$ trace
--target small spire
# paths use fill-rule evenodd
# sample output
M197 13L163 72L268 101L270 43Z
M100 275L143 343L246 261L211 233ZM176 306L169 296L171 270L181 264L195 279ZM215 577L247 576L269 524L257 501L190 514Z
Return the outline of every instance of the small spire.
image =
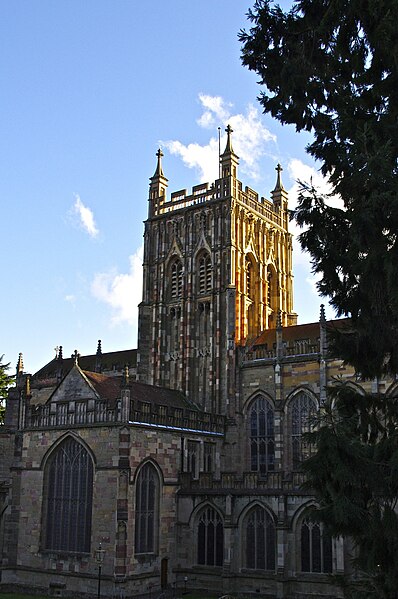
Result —
M23 354L21 353L19 353L18 362L17 361L16 371L16 375L18 376L23 374L24 369L23 358Z
M63 350L62 346L58 346L57 357L57 362L58 362L56 370L56 377L58 382L62 381L63 371Z
M227 140L226 147L224 153L234 153L232 146L231 135L233 131L233 130L229 124L228 124L225 130L225 131L227 134Z
M276 324L276 328L278 329L282 329L282 314L280 309L277 313Z
M157 166L153 177L155 177L159 176L164 177L164 175L162 167L161 160L164 155L160 148L159 148L157 152L156 151L157 161Z
M326 322L326 318L324 304L321 304L320 309L320 317L319 321L322 323L324 323Z
M273 191L276 192L283 190L285 191L282 181L281 177L281 173L283 170L283 169L279 162L275 168L275 169L277 172L277 179L275 187Z
M80 356L79 352L75 349L74 353L71 356L71 357L74 361L74 364L77 365L78 365L78 361L80 357Z
M97 350L96 353L95 372L101 373L102 367L102 351L101 340L98 340Z

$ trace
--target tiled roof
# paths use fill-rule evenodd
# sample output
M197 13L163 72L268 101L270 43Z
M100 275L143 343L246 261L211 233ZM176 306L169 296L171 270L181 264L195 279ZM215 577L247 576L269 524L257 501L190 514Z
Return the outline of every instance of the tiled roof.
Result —
M320 323L317 322L285 327L282 328L282 336L283 342L290 344L303 339L315 340L319 338L320 332ZM263 331L256 339L250 341L252 342L247 344L252 347L261 346L265 346L269 349L273 348L276 342L276 328ZM326 326L327 329L340 328L349 323L350 319L346 318L327 321Z
M137 357L137 349L128 349L119 351L102 353L101 358L101 365L102 371L112 372L110 371L122 372L126 365L133 369L136 365ZM34 380L43 379L52 379L57 377L57 372L60 365L59 360L55 358L33 375ZM94 372L95 370L97 355L93 354L79 357L79 365L81 369ZM62 361L62 369L64 374L70 371L74 362L74 358L64 358Z
M159 387L138 382L131 382L130 386L131 388L131 398L138 401L183 408L194 409L198 409L192 402L188 401L184 394L180 391Z
M83 371L83 373L92 385L98 394L102 399L108 400L115 401L120 398L121 392L121 378L119 377L109 376L101 374L88 371Z

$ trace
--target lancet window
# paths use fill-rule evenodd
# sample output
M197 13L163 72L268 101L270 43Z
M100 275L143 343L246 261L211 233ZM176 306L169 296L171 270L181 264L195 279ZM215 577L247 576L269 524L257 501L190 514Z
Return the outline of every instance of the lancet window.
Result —
M301 524L301 571L315 573L332 573L332 541L330 536L324 527L321 523L311 521L307 516Z
M173 262L171 269L171 297L174 299L182 297L183 287L183 270L182 263L178 260Z
M198 263L198 288L200 294L204 294L212 290L212 266L210 257L207 253L200 256Z
M300 465L311 453L311 446L304 437L305 433L311 430L312 423L316 410L316 405L314 400L305 393L302 392L295 396L290 405L292 463L293 469L297 469Z
M256 471L263 475L269 471L274 470L275 446L274 435L274 412L270 402L262 396L258 396L251 405L249 412L250 442L251 471Z
M139 554L148 553L156 553L157 547L157 533L159 526L159 507L160 487L159 476L154 466L149 461L141 469L137 477L136 488L135 521L135 553Z

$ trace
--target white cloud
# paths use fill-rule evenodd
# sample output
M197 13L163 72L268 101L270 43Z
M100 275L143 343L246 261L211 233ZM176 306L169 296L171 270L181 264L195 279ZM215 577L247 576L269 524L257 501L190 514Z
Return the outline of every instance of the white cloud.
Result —
M94 238L98 236L99 231L97 227L95 222L94 215L91 209L84 205L79 195L75 194L75 202L73 208L74 213L78 215L80 226L88 233L90 237Z
M126 324L131 325L136 325L138 314L138 304L140 303L142 294L142 269L143 247L140 247L134 254L129 257L130 265L130 269L128 273L120 274L114 270L102 273L97 273L91 285L91 291L95 298L109 305L112 310L111 324L114 325Z
M74 305L76 301L76 299L75 295L71 294L67 295L64 297L65 301Z
M203 112L197 123L201 128L216 130L219 126L223 130L228 123L234 131L233 138L233 147L240 159L240 170L254 179L258 179L260 175L259 159L265 154L269 154L268 145L276 142L276 137L268 131L261 121L261 113L252 105L248 106L245 113L233 113L231 104L219 96L212 96L200 94L199 99ZM173 154L179 156L183 161L185 165L197 171L199 182L211 182L218 178L218 155L219 147L218 134L216 133L206 144L202 145L195 143L185 145L177 140L164 141L164 146ZM222 130L221 152L225 146L226 136Z

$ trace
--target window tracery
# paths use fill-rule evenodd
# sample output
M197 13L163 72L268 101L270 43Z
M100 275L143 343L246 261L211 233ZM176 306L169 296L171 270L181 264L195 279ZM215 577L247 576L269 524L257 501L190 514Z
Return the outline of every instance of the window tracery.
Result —
M249 413L251 470L259 472L259 474L264 475L269 471L274 470L275 449L274 432L274 412L270 402L262 396L258 396L252 404Z

